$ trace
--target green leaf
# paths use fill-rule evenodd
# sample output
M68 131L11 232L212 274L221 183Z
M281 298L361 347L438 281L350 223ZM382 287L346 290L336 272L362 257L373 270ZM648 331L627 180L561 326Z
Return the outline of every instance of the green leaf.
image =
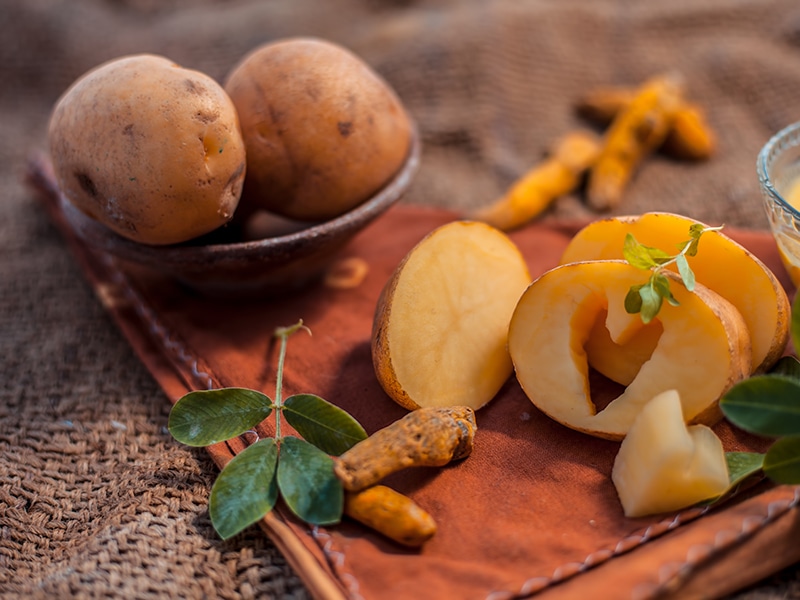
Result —
M652 277L652 283L654 290L661 298L666 300L673 306L679 306L679 302L674 297L671 292L669 279L661 273L655 273Z
M784 356L776 362L770 371L770 374L777 375L782 375L800 381L800 361L796 358L792 356Z
M242 388L224 388L212 390L191 392L183 396L171 409L168 422L168 429L175 439L189 446L207 446L233 438L251 429L264 420L271 413L273 405L269 397L258 391Z
M333 469L334 464L332 458L306 441L290 436L282 439L277 474L278 487L283 498L289 508L301 519L309 524L326 525L338 523L341 519L344 501L344 494L342 486Z
M644 270L649 270L658 266L670 258L668 254L656 248L648 247L639 243L632 234L628 233L625 238L623 246L623 256L628 263L637 268Z
M652 285L644 285L639 291L642 300L641 315L641 319L645 324L650 322L657 315L661 308L663 299L657 292Z
M749 477L759 472L762 468L764 460L764 454L752 452L729 452L725 453L729 474L730 486L734 487Z
M747 479L761 472L764 456L763 454L750 452L726 452L725 455L729 477L729 486L723 494L709 499L701 504L704 505L712 505L730 496L737 491L737 486Z
M767 477L776 483L789 484L800 484L800 435L782 438L774 442L767 452L764 461L764 471Z
M644 285L636 285L631 286L626 296L624 302L625 309L628 314L636 314L640 312L642 308L642 298L639 291Z
M685 250L681 252L687 256L692 257L696 256L699 248L699 237L684 243Z
M800 382L789 377L778 375L758 375L735 384L721 399L720 406L726 417L735 425L745 430L759 435L775 437L800 434Z
M676 264L683 283L687 290L693 291L696 283L695 276L691 268L688 263L687 257L682 254L676 257Z
M692 223L689 228L689 235L692 240L698 240L707 229L701 224L697 223Z
M354 445L367 437L365 430L354 418L345 411L316 395L310 394L296 394L284 400L282 414L291 426L307 441L329 455L339 456Z
M274 507L278 494L276 478L278 451L275 439L267 438L253 444L234 457L221 471L212 488L209 500L209 512L214 528L223 539L228 539L260 519Z

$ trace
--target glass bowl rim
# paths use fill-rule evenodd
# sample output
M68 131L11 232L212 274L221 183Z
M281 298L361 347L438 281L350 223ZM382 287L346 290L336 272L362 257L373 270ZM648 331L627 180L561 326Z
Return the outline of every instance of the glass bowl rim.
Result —
M790 214L792 218L800 221L800 210L791 205L775 187L768 171L768 163L771 156L774 160L776 147L784 143L791 137L795 137L796 143L792 146L800 146L800 120L783 128L773 135L765 144L759 152L756 166L760 185L767 194L776 201L783 211Z

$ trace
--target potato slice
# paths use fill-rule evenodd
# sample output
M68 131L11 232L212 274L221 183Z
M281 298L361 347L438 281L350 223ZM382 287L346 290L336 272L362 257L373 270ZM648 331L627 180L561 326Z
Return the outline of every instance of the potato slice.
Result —
M414 247L400 264L382 292L376 311L372 339L372 357L378 380L389 396L401 405L411 410L421 407L462 405L477 409L489 402L512 373L512 364L506 348L506 338L510 317L519 298L531 280L525 261L515 244L503 232L483 223L459 221L447 224L433 231Z
M530 400L543 412L564 425L596 436L614 440L622 439L647 401L662 391L674 388L679 391L686 419L691 422L714 423L721 417L717 399L731 386L749 373L751 357L748 332L741 316L734 306L719 295L699 284L691 293L677 282L677 276L670 272L664 273L673 280L672 291L680 306L664 305L656 318L663 330L649 359L645 361L623 393L598 412L592 400L589 385L586 345L599 314L606 312L605 327L615 344L633 339L644 326L638 314L628 314L624 307L624 298L629 288L646 280L647 274L623 261L589 261L559 266L545 273L526 289L513 314L509 328L509 349L519 383Z
M698 255L687 259L698 281L729 300L742 314L749 330L752 342L752 372L763 372L769 369L782 355L789 338L789 324L790 304L786 293L773 273L755 256L721 232L707 232L701 237ZM688 239L689 227L697 221L672 213L647 213L640 216L623 216L593 222L575 235L564 252L560 263L605 259L622 259L623 239L630 232L642 244L659 248L668 252L678 252L677 245Z
M722 494L729 488L728 468L722 443L712 430L703 425L686 426L683 419L680 396L676 390L668 390L651 399L637 417L621 445L612 470L612 479L627 517L638 517L681 509Z

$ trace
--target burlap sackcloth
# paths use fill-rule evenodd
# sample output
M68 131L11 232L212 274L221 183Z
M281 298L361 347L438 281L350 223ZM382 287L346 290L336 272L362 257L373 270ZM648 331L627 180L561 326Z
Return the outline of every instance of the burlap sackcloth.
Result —
M772 266L779 269L769 237L733 228L765 228L753 166L760 145L781 126L800 119L799 8L794 2L603 2L211 2L191 4L54 2L40 0L3 6L3 128L7 138L22 141L3 150L4 227L3 358L10 389L3 391L0 590L23 595L274 596L305 595L276 553L251 531L237 547L198 543L196 529L214 540L202 508L215 469L148 423L164 423L168 405L146 381L120 388L128 372L141 376L116 337L96 325L103 317L84 293L56 237L19 183L26 154L44 145L44 128L51 102L76 76L102 60L133 51L159 52L220 78L241 55L262 41L298 34L326 36L355 50L391 82L419 124L424 143L423 166L405 201L366 231L347 252L362 253L371 266L367 281L352 292L319 289L288 302L249 306L210 303L142 273L122 273L73 247L101 299L169 399L208 382L270 388L272 373L268 331L302 316L315 332L313 338L293 340L287 381L292 391L313 391L350 408L370 431L403 414L377 389L368 359L368 328L377 292L403 253L429 229L455 216L430 207L460 209L477 206L493 198L567 130L583 124L572 111L574 99L592 85L635 84L652 74L675 69L687 76L690 94L706 108L720 141L716 158L696 165L654 156L637 174L618 213L671 210L729 227ZM290 520L270 519L266 526L310 593L319 597L506 597L537 592L540 597L648 597L657 592L706 596L724 595L797 560L794 488L760 488L715 512L687 511L674 518L625 522L608 482L610 444L574 434L540 417L511 381L480 418L479 453L449 469L395 477L392 484L413 496L439 519L443 530L421 554L400 550L353 524L313 532ZM554 263L577 218L592 217L577 195L561 199L549 213L549 222L514 235L536 273ZM720 431L729 447L756 442L723 427ZM544 482L553 484L548 493L520 496ZM128 390L117 408L106 390ZM174 514L202 515L175 528ZM72 340L53 339L48 331L68 331ZM82 327L64 328L63 317L76 318ZM41 356L58 366L55 371L35 362ZM151 403L142 408L136 393L146 393Z

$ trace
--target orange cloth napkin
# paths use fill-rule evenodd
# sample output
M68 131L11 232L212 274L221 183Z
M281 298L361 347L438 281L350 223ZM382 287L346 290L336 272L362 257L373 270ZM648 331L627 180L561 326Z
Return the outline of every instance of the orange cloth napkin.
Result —
M280 505L261 523L317 599L432 599L588 598L713 597L735 590L800 559L796 507L800 499L800 488L762 484L711 510L693 509L649 518L625 519L609 474L619 444L573 432L536 411L512 377L492 402L477 413L478 429L471 457L444 468L407 470L384 482L410 496L437 520L439 531L421 550L407 550L346 519L336 527L307 527ZM370 336L374 310L380 290L404 255L429 231L457 217L452 212L397 205L354 239L341 253L341 258L360 257L370 266L364 282L352 289L334 289L319 283L298 294L274 299L244 300L204 298L157 274L121 267L83 245L62 218L52 188L44 203L66 238L103 303L172 403L189 390L223 386L251 387L273 396L277 350L272 337L273 329L304 319L314 336L294 335L289 343L284 380L285 394L313 392L346 409L371 433L406 414L384 394L375 377L370 356ZM541 222L511 235L527 259L533 277L556 265L566 242L583 223ZM765 232L727 231L775 270L788 290L793 293L771 237ZM764 450L768 444L722 423L715 428L727 450ZM238 439L208 449L220 467L247 443Z

